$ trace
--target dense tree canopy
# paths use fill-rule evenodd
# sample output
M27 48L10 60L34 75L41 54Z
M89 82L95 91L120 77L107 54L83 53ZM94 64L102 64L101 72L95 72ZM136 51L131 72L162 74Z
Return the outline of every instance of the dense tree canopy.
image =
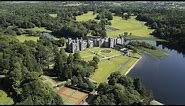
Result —
M152 101L153 97L150 91L146 90L137 78L133 80L133 79L130 78L125 76L120 76L122 75L118 72L115 72L111 74L108 79L108 84L106 83L102 83L98 86L97 91L98 94L96 98L93 102L93 104L98 105L146 105L148 104L149 106L151 99Z

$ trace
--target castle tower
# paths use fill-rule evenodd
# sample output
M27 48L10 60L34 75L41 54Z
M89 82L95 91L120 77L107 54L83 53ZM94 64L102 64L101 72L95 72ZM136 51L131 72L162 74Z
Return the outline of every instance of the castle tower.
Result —
M75 47L76 49L75 44L76 43L72 43L71 48L71 52L74 53L75 51Z
M124 45L124 41L125 42L123 37L121 38L122 40L122 45Z
M109 43L109 47L112 48L114 47L114 39L112 38L110 38L108 39Z
M71 51L71 49L72 39L70 38L68 38L68 42L66 43L67 47L67 50L70 51Z
M76 42L76 50L79 51L80 50L79 47L79 39L77 37Z

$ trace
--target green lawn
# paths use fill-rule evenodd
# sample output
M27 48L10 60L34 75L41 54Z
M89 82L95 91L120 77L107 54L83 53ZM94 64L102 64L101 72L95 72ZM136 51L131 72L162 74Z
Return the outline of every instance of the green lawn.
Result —
M76 20L79 21L83 21L94 20L97 14L94 14L94 16L92 11L89 11L88 13L77 16L76 15Z
M27 40L27 41L31 40L37 42L37 40L40 38L36 36L29 36L24 34L24 35L17 36L16 38L21 42L23 42Z
M106 57L108 57L120 54L121 52L118 51L110 48L104 48L94 47L92 48L88 48L83 51L80 52L81 57L86 61L92 60L94 56L96 56L100 59ZM100 52L103 50L110 50L111 52L110 53ZM94 51L95 53L99 53L97 54L93 54L90 50Z
M131 68L134 63L135 65L135 63L141 56L138 54L133 55L138 58L132 58L130 62L121 70L121 74L124 75L125 75L126 72Z
M98 67L98 68L95 72L91 77L91 79L92 79L98 82L99 83L106 82L108 77L110 76L110 74L118 69L122 63L126 62L129 58L125 56L120 56L122 57L117 57L110 60L107 60L99 62Z
M131 18L127 20L125 20L118 16L113 16L113 20L111 20L112 25L110 26L113 28L119 29L120 30L116 30L114 31L109 28L108 27L107 34L108 36L112 37L116 37L120 34L124 34L122 33L126 32L133 33L131 34L137 36L142 37L148 37L152 36L150 34L153 30L148 28L148 27L143 24L146 22L142 22L135 19L135 16L131 16Z
M2 90L0 90L0 105L10 105L14 104L13 99L9 97L7 97L7 94Z
M52 31L45 29L47 28L41 27L36 27L32 28L28 28L23 30L30 30L36 32L52 32Z
M57 14L49 14L49 16L53 17L53 18L57 17Z
M162 50L157 48L156 50L155 48L155 50L142 47L138 47L140 48L138 50L141 52L145 51L143 52L150 54L148 55L154 56L160 58L168 55L167 52L166 52Z

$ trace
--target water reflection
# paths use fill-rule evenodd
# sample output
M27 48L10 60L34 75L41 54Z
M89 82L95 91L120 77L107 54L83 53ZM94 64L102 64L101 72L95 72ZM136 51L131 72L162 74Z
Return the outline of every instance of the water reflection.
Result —
M133 77L137 77L141 79L142 83L148 88L152 90L154 95L156 98L156 99L165 104L185 104L185 62L184 53L185 53L183 49L173 45L173 46L167 43L163 42L147 41L147 43L149 43L168 52L170 54L169 55L163 58L159 59L154 58L149 56L145 54L142 54L142 58L143 57L137 65L132 69L128 75L129 76Z

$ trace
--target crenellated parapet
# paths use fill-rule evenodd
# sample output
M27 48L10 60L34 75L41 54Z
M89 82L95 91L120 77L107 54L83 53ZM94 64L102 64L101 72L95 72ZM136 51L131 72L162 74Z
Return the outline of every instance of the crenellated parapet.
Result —
M86 48L97 47L113 48L118 44L123 45L126 43L124 38L123 37L119 38L121 37L117 38L91 38L87 40L85 40L81 38L80 39L76 38L77 39L73 40L70 38L68 38L68 42L65 44L67 44L66 47L67 51L70 52L74 53L74 52L78 51L82 51L86 49Z

